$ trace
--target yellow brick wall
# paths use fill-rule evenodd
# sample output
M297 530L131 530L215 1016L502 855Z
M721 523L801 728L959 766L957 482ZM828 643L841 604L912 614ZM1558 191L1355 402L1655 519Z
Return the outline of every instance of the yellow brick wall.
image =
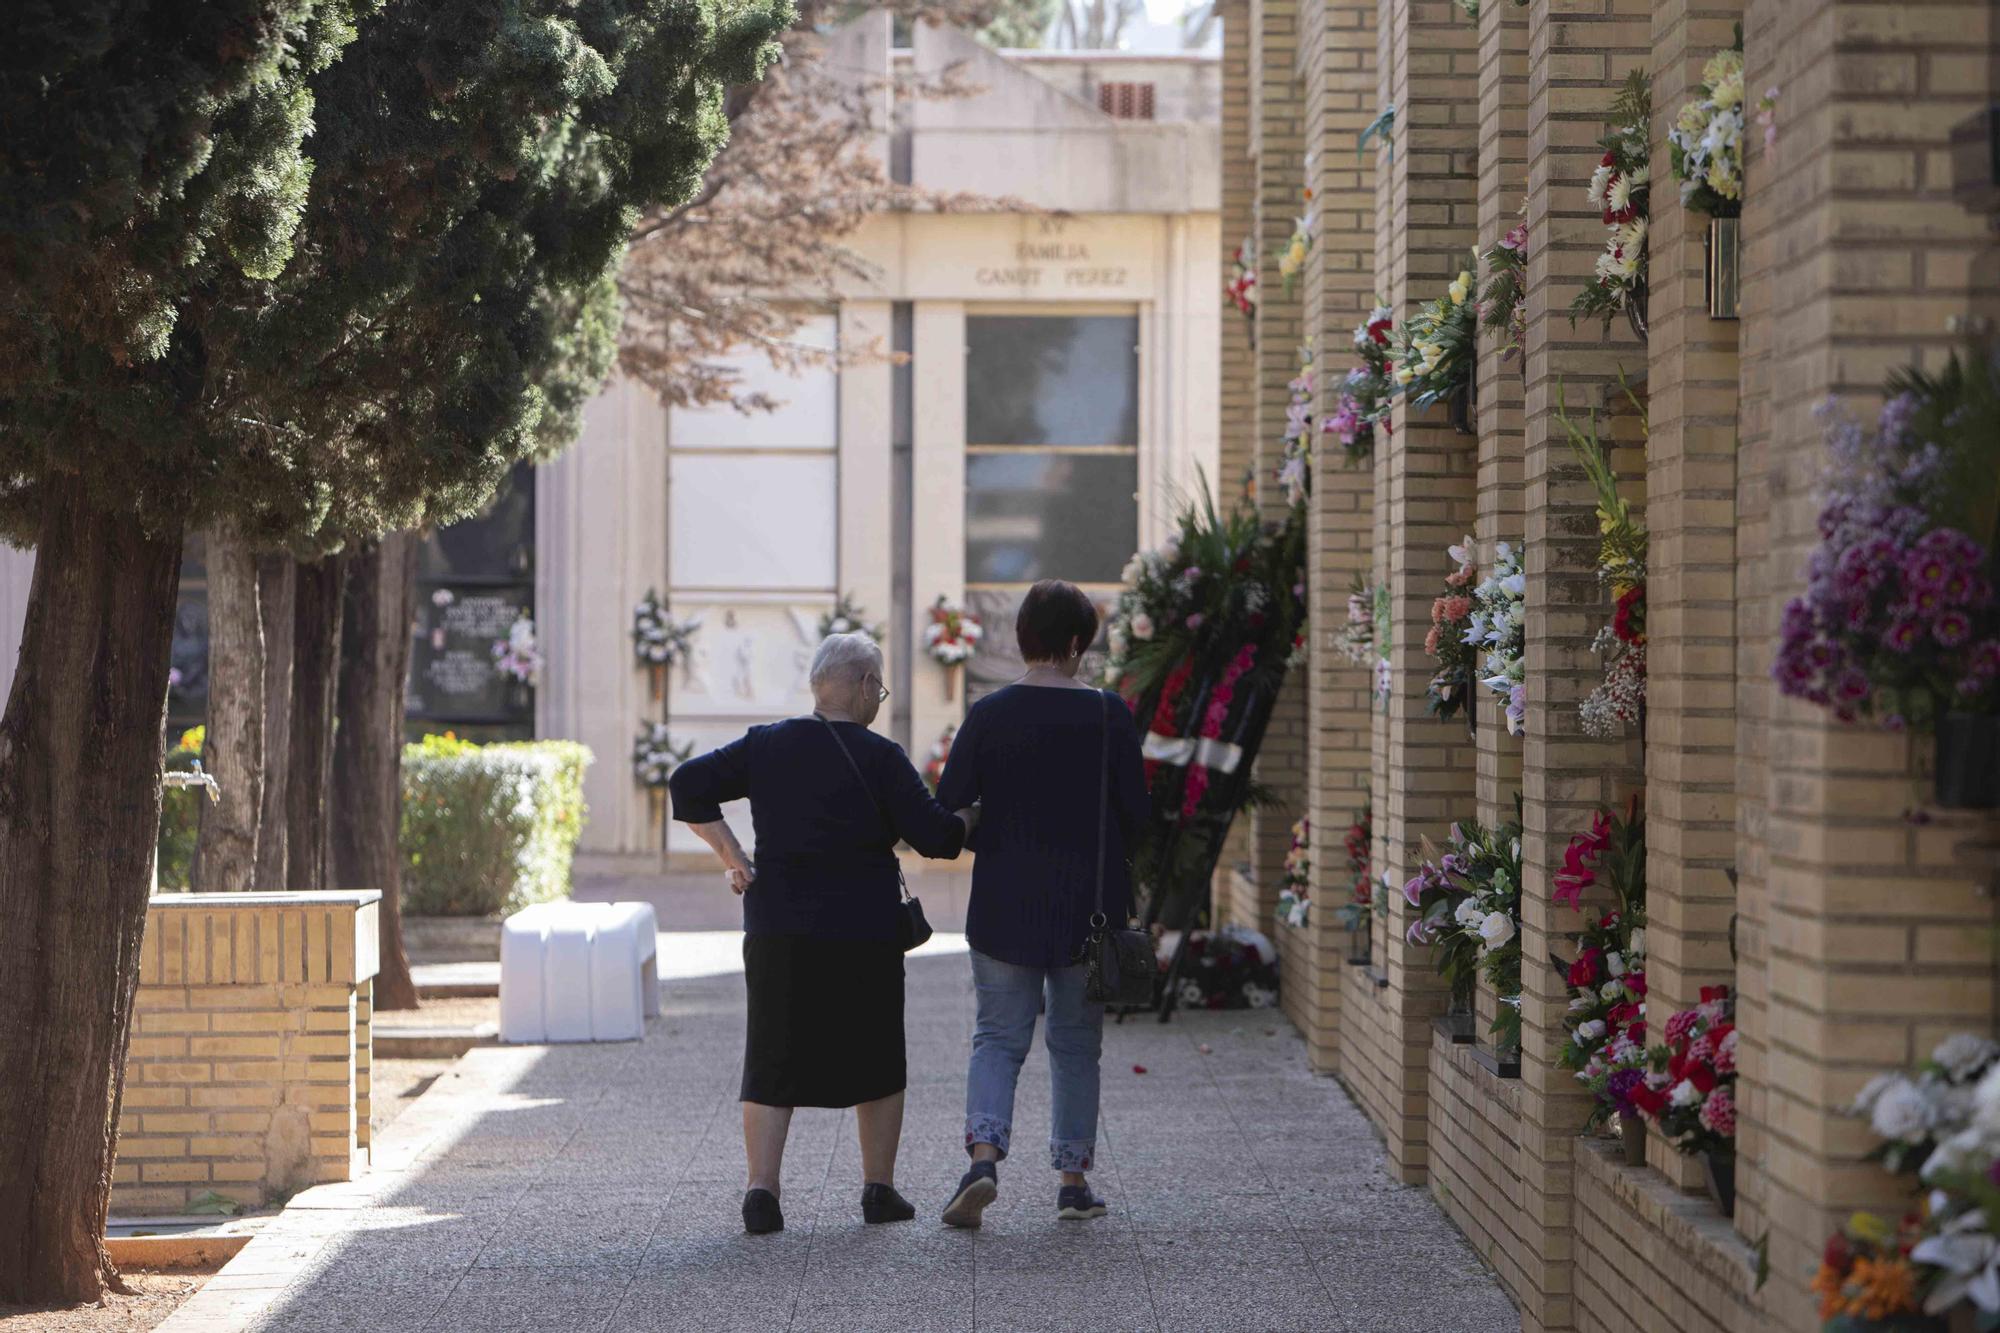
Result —
M119 1121L112 1207L116 1213L174 1212L210 1191L253 1206L321 1181L346 1179L366 1156L376 894L310 895L239 895L241 903L216 902L221 895L157 896L149 907Z

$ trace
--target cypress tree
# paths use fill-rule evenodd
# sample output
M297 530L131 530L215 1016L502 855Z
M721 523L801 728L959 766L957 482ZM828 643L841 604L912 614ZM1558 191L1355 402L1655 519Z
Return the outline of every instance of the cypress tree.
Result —
M5 20L4 45L34 67L0 69L0 199L19 183L81 199L99 231L9 200L0 210L0 264L43 285L0 318L0 517L39 546L20 667L0 728L0 1191L0 1299L91 1299L113 1274L97 1240L102 1228L158 797L168 644L182 534L222 529L254 548L326 552L474 511L514 464L544 443L577 338L579 296L608 283L639 207L691 192L723 134L723 88L759 75L787 11L768 0L726 10L714 0L361 0L251 4L243 0L36 0ZM175 215L153 225L160 187L112 190L125 215L90 214L91 194L118 171L160 174L154 120L94 116L84 102L147 101L155 119L178 114L178 100L157 101L160 50L182 40L177 23L209 34L171 94L197 101L215 84L234 92L186 152ZM63 306L37 298L67 281L99 284ZM246 52L265 54L258 79L227 79ZM292 823L287 857L317 857Z

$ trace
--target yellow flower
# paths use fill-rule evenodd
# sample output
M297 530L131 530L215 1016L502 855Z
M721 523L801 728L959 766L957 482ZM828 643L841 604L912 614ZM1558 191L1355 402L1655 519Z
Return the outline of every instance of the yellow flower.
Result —
M1693 100L1684 105L1677 118L1676 127L1684 137L1697 138L1706 131L1709 118L1705 105L1701 100Z
M1415 377L1415 371L1407 366L1399 366L1395 373L1395 379L1398 385L1408 385Z
M1713 89L1719 84L1733 77L1740 87L1743 74L1743 53L1731 49L1718 52L1707 61L1703 70L1702 82Z
M1453 305L1463 304L1469 294L1471 278L1471 274L1462 271L1454 282L1449 286L1448 293Z
M1741 71L1714 85L1711 92L1711 99L1720 110L1728 110L1741 106L1744 94L1744 86Z

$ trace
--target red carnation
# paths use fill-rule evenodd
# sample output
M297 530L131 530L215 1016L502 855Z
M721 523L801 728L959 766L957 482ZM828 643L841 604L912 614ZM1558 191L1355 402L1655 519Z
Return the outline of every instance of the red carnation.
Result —
M1718 1081L1717 1074L1711 1065L1704 1061L1689 1061L1683 1075L1704 1096L1715 1089Z
M1583 987L1595 984L1598 976L1598 965L1603 951L1595 946L1584 951L1571 965L1567 974L1568 984L1574 987Z
M1665 1094L1641 1082L1630 1090L1630 1099L1640 1112L1648 1116L1657 1117L1667 1106L1668 1100Z
M1627 643L1638 643L1643 641L1644 585L1635 585L1618 598L1614 614L1613 631L1617 638Z

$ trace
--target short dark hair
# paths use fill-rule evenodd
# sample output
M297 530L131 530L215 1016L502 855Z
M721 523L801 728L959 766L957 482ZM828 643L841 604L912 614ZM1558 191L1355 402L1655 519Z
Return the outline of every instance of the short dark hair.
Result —
M1064 580L1046 579L1035 583L1025 595L1016 618L1017 641L1023 659L1030 662L1053 660L1067 655L1072 644L1080 642L1086 650L1095 640L1099 624L1099 614L1092 600L1077 586Z

